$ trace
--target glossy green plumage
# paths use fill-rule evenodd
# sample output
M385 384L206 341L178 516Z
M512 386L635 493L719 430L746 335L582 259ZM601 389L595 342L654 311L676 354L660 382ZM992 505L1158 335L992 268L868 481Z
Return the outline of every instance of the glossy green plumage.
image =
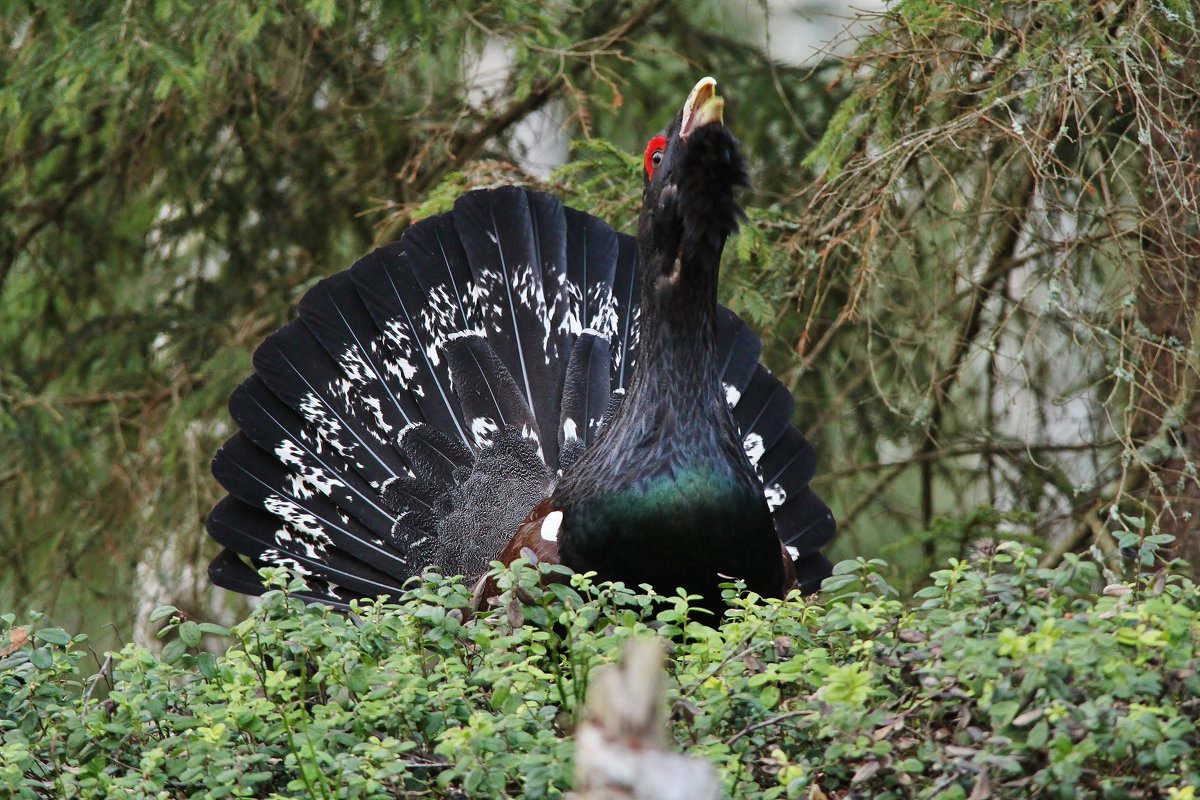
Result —
M711 599L717 596L716 585L730 577L743 578L754 590L771 593L778 578L779 548L776 538L758 534L772 530L769 514L758 491L727 469L702 466L644 476L630 485L574 505L567 509L563 528L571 533L568 541L562 542L574 562L587 564L602 575L618 576L628 584L650 583L666 593L682 585Z

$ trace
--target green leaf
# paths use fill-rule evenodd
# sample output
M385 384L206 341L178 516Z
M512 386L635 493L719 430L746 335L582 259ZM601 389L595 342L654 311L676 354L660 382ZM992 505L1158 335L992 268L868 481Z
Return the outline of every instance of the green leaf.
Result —
M1035 749L1040 749L1044 747L1049 737L1049 728L1048 724L1044 719L1033 726L1028 735L1027 741L1030 747Z
M856 573L861 569L861 563L856 559L848 559L839 562L833 566L832 574L836 576Z
M58 628L45 628L35 632L35 638L46 643L62 646L68 645L71 641L71 637L64 629Z
M172 665L177 663L186 652L186 644L180 639L174 639L165 645L160 656L161 660L164 664Z
M217 659L214 654L207 652L199 652L196 657L196 667L201 676L208 680L213 680L217 675Z
M199 625L193 621L189 620L183 622L178 629L179 640L188 647L197 647L200 643L202 635Z

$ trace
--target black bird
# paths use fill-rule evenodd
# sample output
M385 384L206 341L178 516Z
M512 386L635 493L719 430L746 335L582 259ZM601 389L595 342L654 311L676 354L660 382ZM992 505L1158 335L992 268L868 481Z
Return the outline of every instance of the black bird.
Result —
M354 597L396 594L407 579L433 564L450 574L481 575L492 560L511 561L523 551L610 579L717 597L717 583L738 577L759 594L781 597L795 585L811 592L831 569L819 551L836 533L831 512L808 486L815 469L815 451L790 421L794 400L758 359L762 344L737 316L715 301L721 249L742 216L734 191L748 184L746 169L710 77L693 89L678 116L646 147L643 200L636 240L542 193L514 187L466 193L449 212L416 223L397 241L316 285L300 302L299 318L270 336L254 353L255 372L231 396L230 411L241 430L218 451L212 470L229 494L208 516L208 533L226 548L209 566L216 584L251 594L263 591L255 567L282 564L307 577L311 598L343 607ZM480 603L492 588L478 582Z

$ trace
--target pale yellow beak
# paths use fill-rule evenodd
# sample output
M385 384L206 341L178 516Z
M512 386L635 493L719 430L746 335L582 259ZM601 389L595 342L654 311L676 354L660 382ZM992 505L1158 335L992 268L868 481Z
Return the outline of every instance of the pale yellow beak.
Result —
M699 81L691 91L684 105L680 134L680 138L686 140L693 131L705 125L715 122L723 122L723 98L716 95L716 79L706 76Z

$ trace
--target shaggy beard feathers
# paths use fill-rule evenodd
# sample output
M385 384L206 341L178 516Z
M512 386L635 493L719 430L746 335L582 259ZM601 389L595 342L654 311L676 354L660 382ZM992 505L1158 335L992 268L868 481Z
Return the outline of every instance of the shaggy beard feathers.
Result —
M735 232L745 215L734 194L735 189L750 187L750 180L746 163L737 146L737 141L725 126L713 124L692 131L678 167L681 177L678 183L679 209L683 227L683 248L685 257L693 257L705 252L719 251L727 238Z

